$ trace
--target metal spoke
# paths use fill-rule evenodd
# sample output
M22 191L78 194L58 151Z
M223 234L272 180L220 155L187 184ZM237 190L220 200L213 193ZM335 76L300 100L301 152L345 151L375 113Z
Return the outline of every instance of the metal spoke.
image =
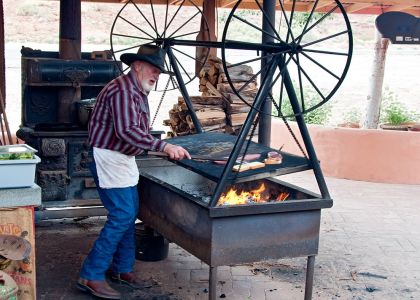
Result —
M304 111L305 107L304 97L303 90L302 77L301 70L299 68L300 65L299 54L296 55L297 64L299 85L301 101L301 110Z
M115 51L112 52L117 53L128 50L140 47L140 46L149 44L151 43L146 43L148 44L139 44L125 48Z
M194 60L199 62L203 62L201 60L191 56L191 55L188 54L180 50L173 47L172 46L172 50L174 50Z
M263 13L263 17L267 22L271 28L278 38L279 41L282 41L281 38L273 25L266 15L265 11L264 10L261 6L258 0L255 0L255 1L262 12Z
M131 66L126 66L128 67L124 68L122 73L125 73L130 67Z
M152 39L154 39L154 37L143 30L131 22L125 18L121 16L117 16L122 19L126 22L134 27L143 33L147 35Z
M137 36L128 35L116 33L113 33L113 35L118 36L130 38L137 39L145 40L154 41L154 38L150 39L150 38L141 37Z
M288 20L287 16L285 12L285 9L283 5L282 0L279 0L280 5L282 10L282 14L283 14L286 24L288 27L288 34L290 33L293 42L295 41L292 30L291 26Z
M238 91L239 94L250 82L252 82L263 70L267 69L270 64L267 64L262 68L247 81L244 84Z
M150 1L151 10L154 24L156 30L154 31L156 32L158 37L160 37L160 35L158 33L158 28L156 22L155 13L154 15L154 10L152 2L152 0L148 0Z
M278 105L273 96L271 92L269 92L269 97L274 106L278 113L277 116L281 115L280 114L281 109Z
M136 4L136 3L131 0L129 1L134 5L137 10L149 25L150 26L157 36L158 38L159 36L159 35L155 28L153 26L144 15L140 10Z
M292 9L291 7L290 22L290 28L292 28L293 19L294 13L296 2L296 0L293 0ZM286 39L286 43L288 43L289 39L289 33L288 31ZM292 29L291 30L292 32Z
M279 73L276 77L272 82L270 86L270 90L271 90L276 82L280 76L283 76L283 74L285 71L287 67L287 66L291 60L291 57L289 57L289 58L284 65L279 71Z
M324 15L318 20L307 29L300 34L297 39L300 41L302 39L303 35L310 31L313 28L321 22L333 12L339 7L337 4L336 6Z
M326 37L309 43L302 45L302 47L305 47L311 45L327 40L341 35L344 34L348 33L348 30L346 30L341 32L340 32Z
M279 107L275 102L273 96L272 98L273 104L274 102L276 107L277 105L278 115L276 116L280 116L281 110L282 101L283 95L283 89L284 81L283 74L287 69L287 67L289 63L291 60L291 55L289 58L284 64L282 68L279 67L279 73L273 81L270 86L270 90L272 89L274 85L277 81L280 76L282 76L281 81L280 93L279 98ZM281 59L284 60L284 57Z
M326 54L339 55L343 56L347 56L350 54L342 52L327 51L323 50L309 49L306 48L301 50L304 52L310 52Z
M166 32L169 27L174 19L178 13L179 11L182 7L185 2L185 0L183 0L181 4L179 6L176 11L167 25L164 29L163 35L167 36L166 35Z
M279 108L280 108L278 112L279 112L278 117L280 117L282 115L281 110L282 105L283 101L283 95L284 83L284 79L282 76L281 83L280 91L279 100Z
M328 100L325 97L315 84L310 78L306 72L304 70L293 57L292 58L297 65L298 67L302 72L314 88L324 101Z
M227 68L230 68L245 64L251 62L252 62L263 59L263 58L267 58L274 57L278 55L281 55L289 51L290 50L286 50L271 54L266 54L265 56L261 56L256 58L241 62L227 66Z
M181 35L175 36L171 36L172 39L176 39L181 37L190 35L199 33L201 31L193 31L195 32L186 33Z
M166 32L167 20L169 5L169 0L166 0L166 10L165 17L164 28L164 32L162 34L164 39L166 36Z
M174 90L175 89L178 88L174 85L174 81L172 76L170 75L169 75L171 79L171 83ZM166 70L172 71L171 70L166 60L165 59L165 64Z
M179 61L175 55L174 56L174 57L179 66L181 67L184 72L188 77L190 80L191 81L192 79L189 75L188 73L183 66Z
M167 38L170 38L177 32L185 26L189 22L201 12L199 11L195 14L185 22L175 31Z
M316 0L309 15L307 20L301 33L298 38L297 37L296 43L299 44L303 36L303 34L307 28L312 18L318 4L319 0Z
M321 68L332 76L338 80L340 80L340 77L335 74L331 71L322 65L310 56L303 52L301 52L301 54L308 58L310 60Z
M243 19L242 18L235 15L233 15L233 17L252 27L258 30L259 31L264 33L276 40L280 42L282 41L280 40L276 37L267 32L268 31L263 30L255 25Z

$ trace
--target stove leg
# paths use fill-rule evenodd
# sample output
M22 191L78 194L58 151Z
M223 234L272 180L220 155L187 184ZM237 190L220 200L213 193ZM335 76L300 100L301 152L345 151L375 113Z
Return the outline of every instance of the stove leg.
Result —
M217 276L217 267L214 267L210 266L209 271L209 300L216 300L216 294Z
M313 282L314 274L315 256L308 256L307 263L306 279L305 290L305 294L304 299L307 300L311 300L312 298Z

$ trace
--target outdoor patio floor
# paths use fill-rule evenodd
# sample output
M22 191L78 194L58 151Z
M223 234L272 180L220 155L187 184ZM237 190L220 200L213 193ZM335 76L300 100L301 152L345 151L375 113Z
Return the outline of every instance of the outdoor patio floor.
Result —
M322 211L319 253L315 261L315 267L313 299L420 299L420 256L418 252L420 248L420 186L372 183L331 178L326 178L334 203L334 207ZM56 300L97 299L77 290L75 286L81 262L88 252L104 221L103 217L92 217L82 220L67 219L41 222L36 228L36 247L37 289L38 299ZM290 258L247 265L218 267L217 298L233 300L239 299L275 300L303 299L306 264L306 258ZM113 286L122 292L125 299L146 299L150 300L177 299L187 300L208 299L208 266L171 242L168 259L158 262L136 262L135 270L141 277L154 279L157 285L147 290L134 291L122 286ZM283 179L314 191L317 186L310 171L281 177Z

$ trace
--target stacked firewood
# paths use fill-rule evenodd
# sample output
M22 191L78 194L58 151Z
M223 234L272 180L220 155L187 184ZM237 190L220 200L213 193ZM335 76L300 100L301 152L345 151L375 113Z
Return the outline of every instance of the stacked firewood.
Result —
M226 124L226 117L224 109L224 104L225 100L221 97L207 96L208 97L196 96L189 96L198 119L203 127L203 131L215 131L224 132ZM181 136L191 134L196 132L190 113L183 97L179 97L177 102L169 112L169 119L164 121L164 125L170 126L172 132L168 134L171 136Z
M210 57L205 65L200 72L199 77L199 90L203 94L200 96L194 96L190 97L199 120L203 126L204 131L214 131L225 132L231 134L238 134L248 114L255 97L257 90L257 82L253 74L252 68L248 66L236 66L229 69L229 78L234 83L236 92L247 82L246 88L241 91L241 97L248 103L244 103L232 89L228 82L222 66L222 61L216 57ZM170 110L169 115L170 119L164 121L164 124L171 127L172 132L170 135L174 136L190 134L196 132L183 97L180 97L177 104Z

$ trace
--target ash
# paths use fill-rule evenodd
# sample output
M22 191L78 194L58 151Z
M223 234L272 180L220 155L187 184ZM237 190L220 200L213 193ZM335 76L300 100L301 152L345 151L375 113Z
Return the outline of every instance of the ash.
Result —
M185 183L187 184L182 184L180 187L181 190L197 198L199 198L199 200L208 204L211 200L212 189L207 185L201 185L191 184Z

